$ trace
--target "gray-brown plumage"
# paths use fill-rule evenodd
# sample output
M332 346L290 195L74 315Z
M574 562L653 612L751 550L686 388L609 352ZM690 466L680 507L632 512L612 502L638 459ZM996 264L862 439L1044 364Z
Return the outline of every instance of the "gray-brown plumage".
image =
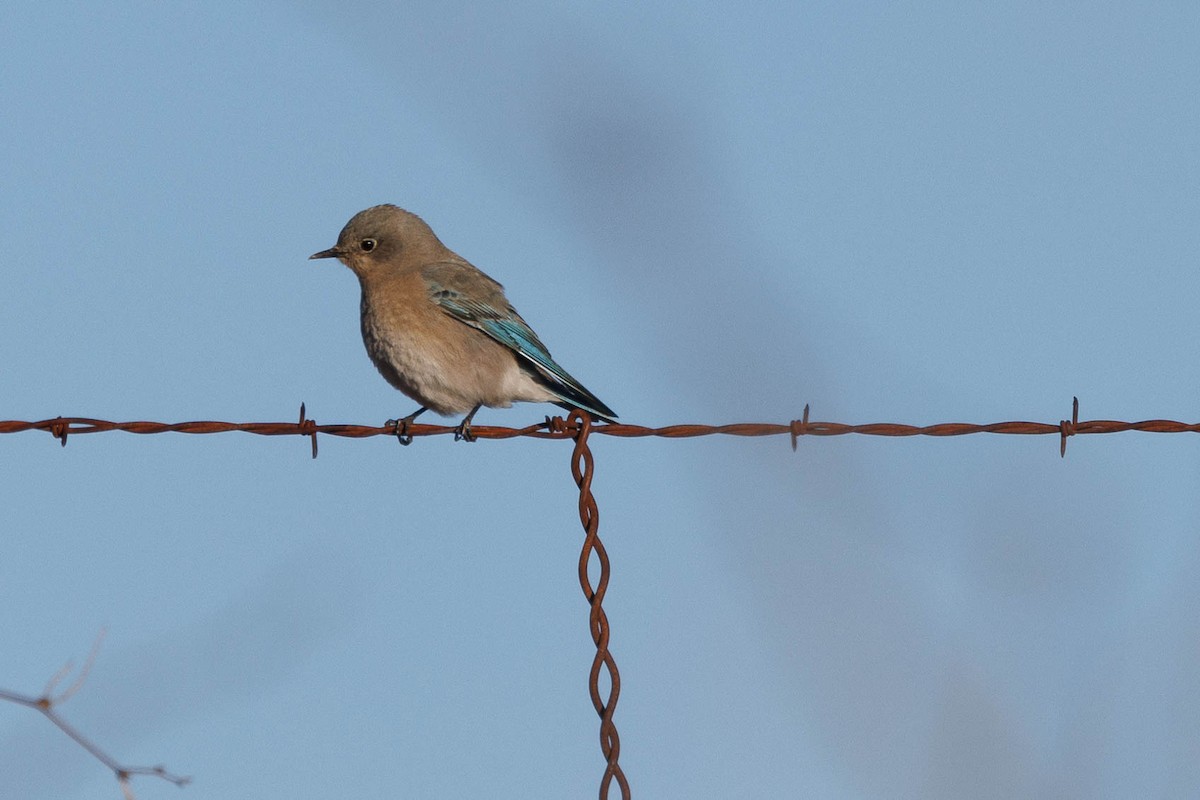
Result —
M427 409L443 415L465 414L458 435L470 439L470 421L480 406L509 407L514 402L553 402L565 408L579 408L611 423L617 415L557 364L543 344L506 299L501 285L445 246L421 218L393 205L378 205L356 214L343 228L336 245L309 258L337 258L355 273L362 289L361 321L364 344L373 363L388 382L420 404L420 409L397 423L405 425Z

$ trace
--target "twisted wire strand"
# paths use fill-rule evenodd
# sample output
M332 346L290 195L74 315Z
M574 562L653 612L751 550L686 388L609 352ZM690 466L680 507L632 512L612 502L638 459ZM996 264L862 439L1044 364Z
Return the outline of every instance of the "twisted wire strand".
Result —
M602 604L610 578L610 561L598 535L599 519L598 505L590 489L594 473L594 460L588 444L589 434L594 430L590 418L581 411L573 411L569 420L575 429L575 445L571 458L572 475L579 490L579 516L585 535L578 566L580 586L589 604L589 629L597 650L589 674L589 692L595 709L600 718L600 746L606 761L606 768L601 780L599 800L606 800L615 778L623 800L631 800L629 784L619 764L620 742L613 718L620 690L620 679L615 660L609 651L610 629ZM596 586L592 587L588 572L594 554L599 568ZM609 679L608 698L603 697L599 686L602 671L606 672Z
M1108 434L1132 431L1159 433L1200 433L1200 424L1157 418L1132 422L1112 420L1078 420L1078 398L1073 399L1071 418L1056 422L1006 421L979 424L956 422L938 423L924 426L886 422L857 424L810 420L807 404L802 417L785 423L680 424L652 427L622 423L591 424L589 435L605 435L626 438L654 437L687 438L712 435L724 435L749 437L788 435L795 450L799 437L854 435L894 437L922 436L947 437L986 433L1006 435L1059 435L1061 453L1065 454L1066 439L1076 435ZM0 420L0 434L37 430L49 432L64 445L70 435L122 431L139 434L177 433L208 434L239 431L264 436L298 435L311 438L313 458L316 458L318 434L350 438L394 436L397 432L394 425L319 424L307 417L305 405L301 404L298 422L246 422L200 421L169 423L145 421L116 422L85 417L57 417L38 421ZM475 439L506 439L520 437L555 439L575 438L580 426L573 414L569 424L561 417L546 417L544 421L520 428L474 425L470 431ZM407 426L406 436L418 437L454 434L456 427L414 423Z

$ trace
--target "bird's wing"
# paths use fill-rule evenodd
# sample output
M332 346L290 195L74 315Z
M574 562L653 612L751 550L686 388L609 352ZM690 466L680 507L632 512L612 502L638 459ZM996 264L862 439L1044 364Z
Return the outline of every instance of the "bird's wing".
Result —
M615 418L616 414L554 361L546 347L508 302L499 283L466 262L446 261L426 265L422 271L431 299L449 315L477 329L509 348L533 366L548 388L566 402L580 407L604 418Z

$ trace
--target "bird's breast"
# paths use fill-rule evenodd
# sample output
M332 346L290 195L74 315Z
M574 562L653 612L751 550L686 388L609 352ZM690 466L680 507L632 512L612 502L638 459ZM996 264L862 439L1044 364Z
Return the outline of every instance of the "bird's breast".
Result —
M403 287L407 292L377 293L364 286L361 310L362 336L368 355L383 377L393 386L421 404L442 415L465 414L479 404L506 407L514 400L541 400L544 393L519 367L512 352L475 329L450 317L433 304L421 287Z

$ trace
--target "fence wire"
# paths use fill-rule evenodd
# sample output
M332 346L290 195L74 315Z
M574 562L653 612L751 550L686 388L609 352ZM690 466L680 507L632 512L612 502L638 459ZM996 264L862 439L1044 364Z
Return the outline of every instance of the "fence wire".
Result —
M1079 401L1074 397L1070 418L1049 422L1009 421L981 424L951 422L921 426L893 423L850 424L812 420L807 404L801 418L784 423L684 424L654 428L621 423L594 424L587 414L574 410L567 419L547 416L543 422L522 428L471 426L474 439L506 439L519 437L575 440L571 461L572 476L579 489L579 516L585 535L578 566L579 583L589 605L589 628L596 650L588 680L590 697L600 720L600 745L606 764L598 795L605 800L614 780L624 800L631 800L630 784L619 764L620 742L613 718L620 690L620 676L609 648L610 628L602 604L610 579L610 561L598 534L599 510L591 489L595 463L588 442L590 436L687 438L712 435L751 436L789 435L793 451L802 436L860 435L894 437L921 436L946 437L986 433L1008 435L1059 435L1061 455L1065 455L1067 441L1071 436L1136 431L1163 433L1200 432L1200 424L1158 419L1130 422L1110 420L1079 420ZM303 403L296 422L242 422L202 421L167 423L143 421L116 422L84 417L58 417L37 421L0 420L0 434L37 430L48 432L65 446L70 435L120 431L138 434L178 433L208 434L238 431L265 436L292 435L310 437L312 458L318 457L318 434L354 438L397 436L403 444L415 437L455 434L456 427L413 423L400 430L394 425L319 424L308 417ZM133 797L127 781L132 774L152 774L180 784L186 782L161 768L123 768L63 723L62 719L51 719L117 773L125 797ZM0 699L30 706L50 715L49 692L35 699L0 689ZM588 571L594 557L598 567L597 583L593 588ZM607 697L601 689L602 677L607 677Z
M861 435L891 437L927 436L946 437L988 433L1006 435L1060 435L1060 455L1065 455L1067 439L1074 435L1107 434L1134 431L1161 433L1200 432L1200 424L1161 419L1130 422L1111 420L1078 420L1079 400L1073 398L1071 418L1056 422L1006 421L980 424L953 422L921 426L896 423L851 424L810 420L810 408L806 404L802 417L785 423L679 424L655 428L622 423L607 423L590 426L590 433L628 438L652 437L683 438L717 435L754 437L789 435L794 451L801 436ZM350 438L397 435L396 425L320 424L307 417L306 408L302 402L298 422L243 422L199 421L172 423L142 421L116 422L84 417L58 417L36 421L0 420L0 434L39 430L49 432L65 446L69 435L119 431L141 434L167 433L208 434L238 431L265 436L296 435L310 437L312 457L316 458L318 434ZM576 438L580 423L547 416L543 422L521 428L475 425L470 428L474 439L504 439L524 437L557 439ZM403 434L412 438L456 433L457 427L414 423L407 425Z
M605 549L598 535L599 516L598 505L591 491L594 468L594 461L587 439L593 429L589 415L576 410L569 417L576 431L575 446L571 458L572 475L580 491L579 514L585 537L578 566L579 582L590 607L589 628L597 650L589 676L589 691L594 707L600 718L600 746L607 763L601 782L599 797L603 800L608 797L612 781L617 781L623 800L631 798L629 783L618 763L620 750L619 739L613 717L620 688L620 680L615 660L608 649L610 629L602 604L610 578L610 563ZM599 570L596 588L592 588L589 577L589 564L595 554ZM601 697L600 680L602 669L607 672L609 683L608 699Z

